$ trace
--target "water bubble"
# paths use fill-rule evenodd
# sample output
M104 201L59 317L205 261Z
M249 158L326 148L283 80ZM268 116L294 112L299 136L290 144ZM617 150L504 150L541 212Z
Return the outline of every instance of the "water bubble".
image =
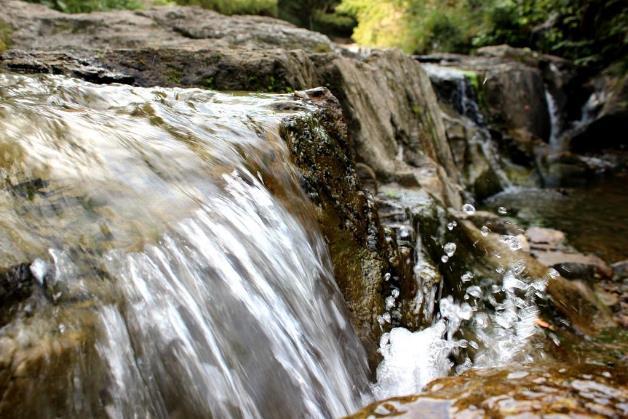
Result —
M447 242L443 247L444 250L448 257L449 257L453 256L455 252L457 247L455 243L451 242Z
M556 269L552 268L551 267L548 271L548 275L552 278L556 278L560 275L558 271Z
M65 332L66 326L62 323L58 325L58 329L61 334L63 334Z
M487 314L482 312L480 312L476 314L475 319L475 324L481 329L488 327L490 320Z
M519 275L523 273L525 270L526 266L524 261L520 260L519 260L517 261L516 261L512 264L511 269L515 275Z
M467 287L466 293L473 297L478 298L480 298L482 295L482 291L480 287L475 285L468 288Z
M508 212L506 208L501 206L500 206L497 211L500 215L506 215Z
M383 320L387 323L390 323L391 321L391 317L390 313L384 313L382 316Z
M469 215L473 215L476 211L475 207L472 205L467 203L463 205L462 209L465 213Z
M387 283L390 279L391 278L391 274L390 273L386 273L385 272L384 279Z
M487 237L490 231L488 227L486 226L482 226L481 228L481 232L482 236Z
M393 298L398 298L400 294L400 290L396 288L392 290L391 294Z
M451 221L453 222L449 222L447 225L448 230L451 231L457 226L457 222L455 221Z
M390 310L394 307L395 303L395 298L391 296L390 296L385 299L385 310L389 311Z
M444 263L447 263L449 259L450 258L446 255L444 255L441 257L441 261Z
M509 248L513 251L519 250L523 247L522 246L521 242L517 236L511 235L502 235L500 241L508 245Z
M467 282L471 281L474 277L474 275L472 272L468 271L461 276L461 281L463 282Z

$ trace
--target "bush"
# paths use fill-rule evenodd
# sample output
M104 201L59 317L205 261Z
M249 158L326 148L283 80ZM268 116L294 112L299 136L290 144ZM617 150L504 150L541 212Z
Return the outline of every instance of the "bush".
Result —
M154 0L150 3L157 5L161 4L176 3L184 5L197 5L220 12L224 14L250 14L275 16L277 13L277 0L175 0L171 1L167 0ZM60 11L68 13L78 13L119 9L140 9L145 2L138 0L26 0L37 3L41 3Z
M338 9L356 17L358 23L353 36L357 42L380 47L399 47L411 53L424 53L432 51L467 52L473 48L491 44L507 43L513 46L526 47L568 58L585 67L596 68L618 60L626 61L628 54L628 2L624 0L381 0L376 2L368 0L343 0Z

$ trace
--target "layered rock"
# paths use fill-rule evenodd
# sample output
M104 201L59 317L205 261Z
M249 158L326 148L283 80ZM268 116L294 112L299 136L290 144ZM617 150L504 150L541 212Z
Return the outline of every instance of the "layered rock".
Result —
M448 203L459 206L458 174L449 149L429 79L419 65L409 57L397 51L376 52L364 58L342 50L331 51L336 47L323 35L299 29L283 21L254 17L225 17L200 8L162 7L135 12L127 11L70 15L59 13L38 5L3 0L7 14L3 19L13 27L12 50L3 55L2 65L9 70L63 73L97 82L116 81L144 86L179 86L215 89L282 92L325 86L339 99L349 121L349 130L359 158L383 178L398 179L427 187Z

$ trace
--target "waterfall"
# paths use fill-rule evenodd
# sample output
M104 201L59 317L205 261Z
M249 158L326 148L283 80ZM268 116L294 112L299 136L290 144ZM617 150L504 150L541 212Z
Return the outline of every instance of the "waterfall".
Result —
M559 112L556 102L553 96L547 86L545 88L545 97L548 109L548 113L550 117L550 136L549 143L552 150L556 151L560 150L562 146L561 137L561 124Z
M462 123L467 126L477 128L477 133L470 139L469 144L479 144L481 152L498 179L502 190L513 186L502 166L499 155L475 96L471 82L468 77L466 72L456 68L447 67L435 64L422 64L440 95L448 97L446 103L452 103L456 112L462 116Z
M18 320L2 329L0 338L10 338L13 329L23 336L14 343L59 340L66 361L55 362L56 351L47 356L60 371L29 386L29 406L53 417L67 416L152 417L337 417L353 412L369 397L366 357L345 312L343 300L333 278L326 245L318 231L308 202L298 186L296 172L277 130L282 118L308 109L286 95L228 95L194 89L137 88L119 85L100 86L59 76L24 76L0 74L0 214L0 257L3 264L36 259L31 269L44 279L29 319ZM82 343L75 353L71 349L78 338ZM289 204L276 197L290 195Z

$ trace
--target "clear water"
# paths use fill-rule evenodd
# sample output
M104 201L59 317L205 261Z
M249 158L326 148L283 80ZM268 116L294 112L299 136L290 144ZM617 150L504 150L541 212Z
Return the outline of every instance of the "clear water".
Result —
M233 96L192 89L148 89L117 85L100 86L57 76L0 75L0 266L33 260L32 270L46 280L47 299L38 291L32 318L18 318L0 330L0 338L12 340L20 352L43 341L87 335L84 346L66 359L67 367L52 379L32 380L30 406L52 416L167 417L338 417L356 410L368 396L366 356L347 319L341 296L333 280L326 246L315 226L311 208L297 186L296 175L278 131L279 121L290 113L275 110L290 100L288 96ZM290 203L280 201L265 185L270 182L290 197ZM50 402L53 391L62 393L61 401ZM302 104L292 102L289 108L305 110Z
M626 187L628 179L624 174L615 177L603 179L583 187L574 188L546 189L515 189L503 192L488 200L486 204L489 210L502 206L509 208L512 214L531 226L543 226L557 229L565 232L569 243L582 252L594 253L610 263L628 259L628 196Z

